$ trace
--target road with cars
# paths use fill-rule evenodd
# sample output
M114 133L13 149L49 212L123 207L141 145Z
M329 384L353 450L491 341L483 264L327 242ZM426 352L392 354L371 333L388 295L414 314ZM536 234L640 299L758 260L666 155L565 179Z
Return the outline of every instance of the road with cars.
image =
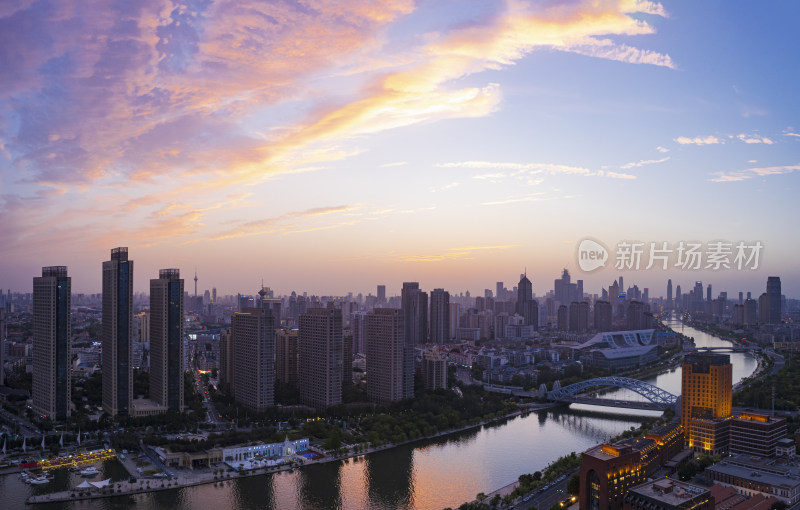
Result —
M32 424L30 422L27 418L21 417L9 412L1 407L0 409L0 418L9 425L10 432L17 432L27 438L41 437L41 432Z
M195 372L194 384L197 392L200 394L203 399L206 410L206 421L211 424L218 426L225 424L220 413L217 411L209 394L207 385L203 381L202 375L200 371L196 369Z
M510 508L521 510L532 508L543 509L548 509L556 505L567 508L574 504L570 496L567 492L567 483L576 471L563 475L550 484L540 489L540 492L534 492L524 497L521 502Z

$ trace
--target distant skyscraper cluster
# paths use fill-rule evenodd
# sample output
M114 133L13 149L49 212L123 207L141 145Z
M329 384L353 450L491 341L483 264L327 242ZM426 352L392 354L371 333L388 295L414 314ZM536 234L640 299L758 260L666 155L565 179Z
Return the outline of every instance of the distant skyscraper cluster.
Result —
M417 373L427 389L447 388L448 343L484 340L538 342L543 336L581 341L596 332L652 330L655 310L675 310L718 320L724 316L734 327L778 326L784 317L780 278L768 277L766 291L756 300L740 292L738 302L729 302L725 291L713 298L711 286L698 281L686 294L669 279L666 283L666 298L651 298L649 290L633 284L625 290L622 276L615 280L599 294L585 294L582 280L573 281L566 268L554 283L554 289L537 297L526 271L510 291L500 282L477 297L452 294L441 287L425 292L417 282L403 282L400 296L386 296L386 285L377 285L376 295L336 297L293 293L287 297L275 297L272 289L262 284L257 293L229 298L230 324L215 339L204 339L201 346L187 351L184 310L219 318L217 288L199 295L196 270L194 297L186 291L178 269L163 269L149 283L149 308L134 315L134 265L126 247L112 248L109 260L102 263L102 319L101 330L102 408L110 415L143 416L185 408L183 372L192 356L201 367L210 360L219 370L219 388L247 408L261 412L275 405L276 384L297 388L301 404L320 409L341 404L346 388L356 379L365 382L367 395L376 402L392 402L413 397ZM36 414L62 421L70 416L71 338L71 281L64 266L42 267L42 276L33 278L34 342L33 410ZM133 370L143 368L150 371L148 399L133 394ZM0 308L0 336L5 332L5 306ZM149 342L149 352L141 350ZM534 360L514 360L523 364Z

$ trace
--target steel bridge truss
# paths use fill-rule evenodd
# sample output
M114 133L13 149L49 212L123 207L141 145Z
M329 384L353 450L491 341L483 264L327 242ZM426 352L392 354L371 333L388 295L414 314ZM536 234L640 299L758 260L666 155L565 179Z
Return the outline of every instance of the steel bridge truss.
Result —
M604 386L613 386L630 390L640 395L660 408L666 408L675 404L678 397L658 387L643 381L624 377L611 376L591 379L577 383L552 391L548 392L548 399L559 401L574 401L588 388Z

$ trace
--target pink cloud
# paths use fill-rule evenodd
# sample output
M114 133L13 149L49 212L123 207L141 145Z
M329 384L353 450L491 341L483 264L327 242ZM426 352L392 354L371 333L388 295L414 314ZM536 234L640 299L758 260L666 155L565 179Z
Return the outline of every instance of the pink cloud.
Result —
M630 1L525 3L517 0L492 5L493 13L477 22L447 24L403 39L406 45L395 47L388 29L415 11L414 1L199 2L189 2L178 7L165 0L126 2L87 0L58 2L49 8L33 1L0 7L0 65L8 77L0 91L0 152L16 184L67 187L71 193L46 205L74 224L97 225L104 216L130 214L129 222L152 222L146 227L133 227L133 239L159 239L167 230L188 238L207 229L203 211L185 196L209 198L241 185L261 182L280 174L309 171L359 153L347 140L389 129L445 119L487 116L502 105L501 85L489 82L467 86L456 81L463 77L512 64L538 48L575 52L601 58L674 67L668 55L610 42L608 37L652 34L654 28L631 13L665 14L659 3ZM3 242L22 240L24 228L0 234ZM0 207L4 217L17 206L11 201ZM13 216L20 226L32 225L22 217ZM88 203L74 204L76 194ZM19 122L4 121L11 115Z

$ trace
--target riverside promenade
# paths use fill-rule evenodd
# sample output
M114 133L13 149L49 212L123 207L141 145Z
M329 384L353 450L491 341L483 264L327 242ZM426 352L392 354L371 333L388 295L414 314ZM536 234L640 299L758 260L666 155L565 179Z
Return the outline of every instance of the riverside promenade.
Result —
M195 470L176 470L174 478L140 478L132 456L119 460L131 476L137 478L136 482L124 481L111 482L107 487L101 488L80 489L74 488L70 490L32 496L26 500L26 504L36 504L95 499L124 496L131 496L135 502L136 495L147 493L226 481L234 479L287 471L307 465L345 461L351 458L359 458L374 452L387 450L400 445L439 438L481 427L496 422L513 418L532 411L542 410L560 406L560 404L535 404L494 419L440 432L433 435L415 439L400 443L389 443L357 452L353 452L340 456L327 455L319 459L313 460L294 458L295 462L273 467L255 469L247 471L228 471L227 465L220 464L210 468Z

